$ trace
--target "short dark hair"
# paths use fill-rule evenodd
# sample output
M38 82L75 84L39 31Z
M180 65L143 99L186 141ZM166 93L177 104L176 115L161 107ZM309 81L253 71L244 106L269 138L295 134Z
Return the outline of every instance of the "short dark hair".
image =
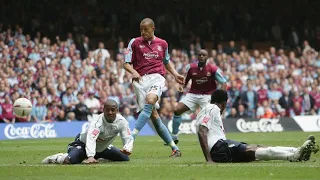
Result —
M214 91L211 96L211 103L222 103L227 102L228 98L228 94L227 91L221 89L217 89L219 90Z

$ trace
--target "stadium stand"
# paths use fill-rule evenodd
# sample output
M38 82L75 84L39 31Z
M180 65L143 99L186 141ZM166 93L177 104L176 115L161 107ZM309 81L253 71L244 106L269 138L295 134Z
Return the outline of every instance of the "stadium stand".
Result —
M231 9L226 8L228 4L209 4L207 9L190 1L157 2L141 1L135 3L128 0L112 2L104 1L77 1L79 6L73 8L72 3L61 4L55 1L44 1L40 4L37 0L21 2L14 2L6 0L0 8L0 122L19 122L32 121L41 122L86 120L87 116L101 111L101 104L108 98L112 98L121 104L121 109L128 117L135 115L136 103L130 83L132 77L122 69L124 50L128 42L128 37L139 36L139 21L148 14L156 20L157 35L168 39L171 50L172 60L180 73L184 73L187 64L196 61L196 51L204 47L210 51L209 63L213 63L219 66L228 78L229 92L230 97L225 117L271 117L320 114L320 56L318 51L320 46L320 26L314 24L312 18L316 17L313 11L307 11L307 15L299 16L299 9L310 5L298 0L285 10L276 8L279 4L269 4L245 2ZM183 94L177 92L178 87L171 75L166 75L167 83L161 102L160 116L164 119L171 119L174 107ZM19 97L29 98L35 107L29 119L14 118L12 111L12 103ZM275 13L267 14L263 11L256 12L259 7L274 9ZM168 6L168 10L164 12L151 8L155 6ZM139 10L139 4L146 4L146 11ZM190 119L194 118L194 114L183 116ZM296 19L286 16L291 12ZM229 16L237 12L240 16ZM43 9L50 9L50 12L43 12ZM107 11L101 7L108 7Z

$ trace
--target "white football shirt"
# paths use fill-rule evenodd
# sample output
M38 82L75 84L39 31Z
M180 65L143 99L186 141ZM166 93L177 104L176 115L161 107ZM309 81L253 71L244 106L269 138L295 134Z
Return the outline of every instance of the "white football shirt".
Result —
M208 140L208 147L210 151L214 145L217 141L221 139L226 140L226 138L222 120L220 113L220 109L217 105L213 104L207 104L198 114L196 120L196 126L197 134L199 131L199 127L200 125L204 126L208 128L208 132L207 136Z
M80 134L80 141L81 141L86 144L86 153L88 157L91 156L95 156L96 152L101 152L105 150L114 140L117 136L119 132L124 146L131 138L131 132L127 121L122 115L118 114L117 114L116 118L113 123L108 123L105 118L103 113L95 117L91 122L90 121L89 127Z

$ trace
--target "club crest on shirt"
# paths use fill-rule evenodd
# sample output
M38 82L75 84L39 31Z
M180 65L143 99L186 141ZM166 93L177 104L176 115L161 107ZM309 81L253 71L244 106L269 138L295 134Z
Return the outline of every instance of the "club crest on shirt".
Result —
M164 49L159 45L158 44L157 49L158 51L162 51Z
M139 45L140 50L141 49L145 48L145 46L143 45Z
M207 76L210 77L211 75L211 73L209 72L207 72Z

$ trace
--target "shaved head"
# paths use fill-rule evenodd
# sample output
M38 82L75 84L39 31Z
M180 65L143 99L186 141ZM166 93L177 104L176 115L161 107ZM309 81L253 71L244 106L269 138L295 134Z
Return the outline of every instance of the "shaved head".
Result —
M154 21L150 18L146 18L142 20L140 24L151 25L153 28L155 25Z
M108 99L104 104L104 110L103 108L104 114L104 116L107 121L107 122L112 123L116 118L118 111L118 103L115 101L111 99Z
M104 106L115 106L118 110L118 104L115 100L109 99L104 103Z
M144 40L148 41L152 41L154 38L155 24L153 20L149 18L146 18L142 20L140 24L140 30L141 36Z

